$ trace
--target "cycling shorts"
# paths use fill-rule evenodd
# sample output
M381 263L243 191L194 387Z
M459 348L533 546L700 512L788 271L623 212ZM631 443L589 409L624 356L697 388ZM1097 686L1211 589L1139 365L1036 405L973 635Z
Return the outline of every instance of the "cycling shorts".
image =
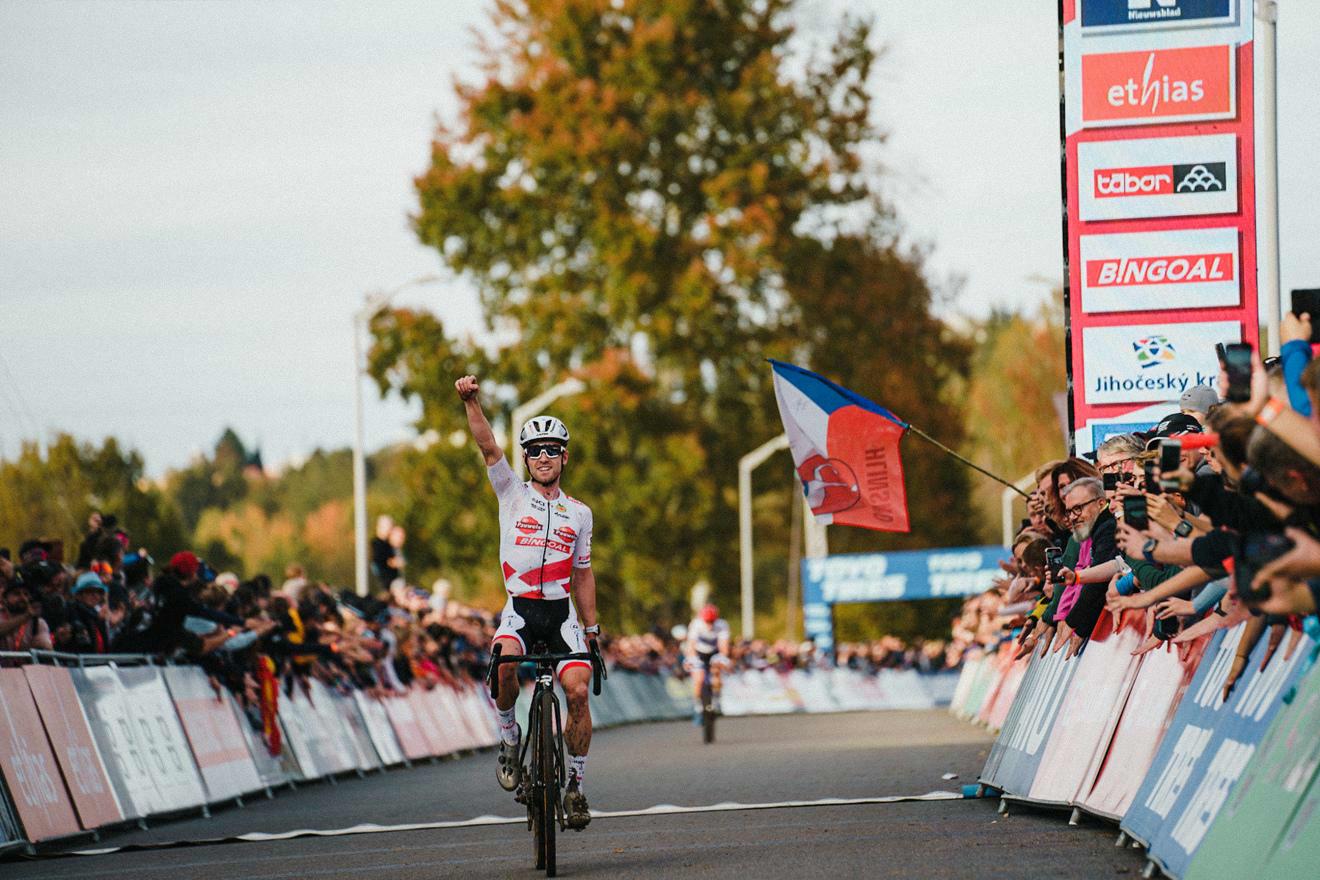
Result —
M513 638L519 643L521 653L532 653L539 644L543 644L545 653L586 653L587 647L572 598L550 599L528 599L510 596L501 614L500 624L494 638ZM561 661L557 666L557 674L561 679L566 670L576 666L591 669L590 661L576 660Z
M685 668L690 672L701 671L704 667L705 661L709 660L712 668L729 668L731 664L727 656L720 653L709 653L699 652L693 657L686 658L684 662Z

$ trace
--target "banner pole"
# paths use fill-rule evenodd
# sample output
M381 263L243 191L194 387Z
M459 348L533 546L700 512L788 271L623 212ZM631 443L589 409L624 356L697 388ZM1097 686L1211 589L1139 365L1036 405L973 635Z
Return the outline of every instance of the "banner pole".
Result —
M1255 0L1255 16L1260 25L1254 42L1261 55L1258 115L1260 136L1256 161L1257 169L1258 294L1265 303L1269 355L1278 355L1281 347L1279 338L1281 309L1278 197L1277 106L1277 46L1276 37L1278 10L1276 0Z
M955 459L972 469L992 479L1025 498L1029 497L1022 489L998 476L982 468L935 439L914 425L907 424L907 430L915 434L938 448Z

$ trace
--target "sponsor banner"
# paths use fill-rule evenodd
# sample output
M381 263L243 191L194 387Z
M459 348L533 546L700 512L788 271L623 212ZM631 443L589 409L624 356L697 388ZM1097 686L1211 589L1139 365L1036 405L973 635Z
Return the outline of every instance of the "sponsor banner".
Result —
M1242 340L1242 325L1235 321L1220 321L1119 326L1088 327L1083 330L1083 374L1077 388L1086 405L1177 400L1186 390L1198 384L1214 387L1219 373L1215 344L1235 342Z
M1024 795L1030 791L1038 770L1047 740L1071 679L1079 664L1064 661L1064 652L1040 653L1040 648L1030 659L1031 666L1024 678L1019 694L982 772L981 781L1009 794Z
M1081 142L1077 145L1078 217L1083 221L1157 218L1236 213L1238 209L1238 158L1236 134L1202 135Z
M266 788L273 788L292 780L303 779L290 748L283 748L279 756L272 756L262 734L260 718L256 717L256 726L246 712L235 704L231 703L234 709L239 727L242 732L262 784Z
M357 769L355 756L325 687L319 680L308 679L307 690L295 685L292 695L281 708L281 717L290 736L300 764L306 773L309 765L314 766L317 776L333 775Z
M82 827L89 830L122 821L124 816L103 765L102 758L93 738L88 719L82 708L69 670L61 667L30 665L22 668L51 744Z
M1169 644L1143 655L1125 707L1094 785L1077 803L1094 814L1117 820L1126 813L1142 781L1153 762L1160 744L1205 649L1208 636L1179 651Z
M215 692L201 669L189 665L164 668L165 680L173 699L211 802L231 799L263 787L262 783L234 714L227 691Z
M1231 693L1226 713L1214 727L1205 749L1168 821L1150 845L1149 857L1175 877L1184 874L1190 859L1251 758L1274 717L1284 704L1280 697L1295 684L1312 642L1304 638L1300 648L1290 654L1280 649L1265 664L1268 638L1262 637L1254 647L1243 677ZM1197 698L1196 705L1204 705L1208 694L1188 693Z
M1239 0L1078 0L1080 7L1080 22L1083 34L1102 33L1120 30L1133 30L1148 31L1182 27L1232 24L1236 21Z
M1082 653L1066 662L1077 667L1059 709L1028 797L1034 801L1063 804L1073 803L1096 775L1128 696L1139 662L1131 653L1141 644L1144 612L1126 612L1117 631L1113 630L1113 617L1102 613Z
M1314 668L1300 680L1294 702L1282 707L1188 865L1187 878L1257 877L1272 854L1273 847L1265 844L1277 842L1290 818L1295 816L1309 788L1313 787L1320 764L1320 668ZM1297 873L1282 876L1305 876L1306 869L1315 870L1318 845L1312 845L1310 858ZM1243 841L1254 841L1257 845L1243 847Z
M1188 47L1158 47L1136 51L1092 52L1080 58L1082 127L1105 127L1231 119L1236 115L1236 51L1232 44Z
M163 804L163 811L175 811L202 806L206 800L206 794L183 729L159 668L152 666L140 666L115 669L132 724L132 731Z
M979 718L991 732L998 732L1004 726L1015 700L1026 672L1026 664L1011 662L1017 650L1016 643L1010 643L1006 659L1001 658L1001 681L992 701L982 709ZM1001 653L1005 649L1001 645Z
M426 753L430 756L450 754L458 749L457 740L452 721L448 716L447 707L440 705L435 690L428 692L418 687L414 687L408 692L407 699L411 706L427 745Z
M1008 557L1004 547L990 546L885 553L845 554L802 560L802 571L804 604L825 604L919 599L973 595L988 590L999 573L998 562Z
M357 767L361 772L380 768L382 764L373 744L364 719L353 697L336 692L331 692L331 704L339 716L342 728L346 734L346 740L353 752Z
M165 808L155 786L141 746L137 740L119 680L114 669L107 665L69 670L81 703L88 717L91 730L125 818L134 819L160 812Z
M1180 876L1282 703L1280 696L1295 682L1308 641L1290 655L1279 649L1262 670L1268 639L1261 637L1254 647L1243 674L1225 702L1222 691L1246 625L1215 634L1182 701L1153 764L1120 827L1136 839L1148 843L1150 857L1172 876Z
M423 722L419 720L409 700L403 696L387 696L382 701L388 717L406 760L416 760L430 756L429 744L421 726Z
M359 690L354 690L353 697L361 713L373 746L384 765L392 766L403 762L404 757L382 701L370 696Z
M22 826L25 839L34 842L78 833L81 829L68 793L63 782L57 760L48 743L34 699L22 670L15 668L2 668L0 672L0 770Z
M1080 236L1082 311L1088 314L1133 311L1155 311L1238 306L1241 300L1239 238L1236 227L1191 230L1092 235Z

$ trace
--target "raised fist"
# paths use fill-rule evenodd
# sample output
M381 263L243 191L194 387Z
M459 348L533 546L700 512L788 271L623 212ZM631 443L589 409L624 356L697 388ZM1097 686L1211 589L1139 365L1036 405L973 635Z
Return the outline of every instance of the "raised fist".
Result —
M469 401L475 398L479 391L479 386L476 377L471 375L460 377L455 383L455 387L460 398L465 402Z

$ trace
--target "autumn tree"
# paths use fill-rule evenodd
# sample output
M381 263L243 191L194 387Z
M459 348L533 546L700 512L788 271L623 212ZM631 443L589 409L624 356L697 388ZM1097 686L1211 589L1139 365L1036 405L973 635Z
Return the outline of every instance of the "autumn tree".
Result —
M965 365L965 355L929 315L930 293L918 261L896 249L897 231L863 151L877 140L867 83L875 56L868 23L845 19L828 51L806 59L792 56L793 3L788 0L496 0L481 82L458 86L462 117L436 131L429 169L417 179L416 233L454 270L475 283L494 343L487 349L450 338L437 316L401 311L376 316L370 369L382 385L422 401L420 427L462 441L463 420L452 394L452 378L471 370L486 379L487 400L507 431L510 406L571 373L588 381L589 391L555 405L576 433L567 479L597 510L598 579L608 623L654 620L656 609L681 609L683 590L706 575L726 600L736 594L736 463L740 454L781 431L764 358L771 355L818 367L958 442L958 421L948 415L941 385ZM421 456L416 501L448 560L471 579L495 573L492 503L471 449L440 443ZM929 500L913 492L914 519L943 541L965 534L966 518L947 502L966 486L946 465L915 451L912 466L930 489ZM787 546L786 506L770 543ZM884 539L871 535L845 540L861 549Z

